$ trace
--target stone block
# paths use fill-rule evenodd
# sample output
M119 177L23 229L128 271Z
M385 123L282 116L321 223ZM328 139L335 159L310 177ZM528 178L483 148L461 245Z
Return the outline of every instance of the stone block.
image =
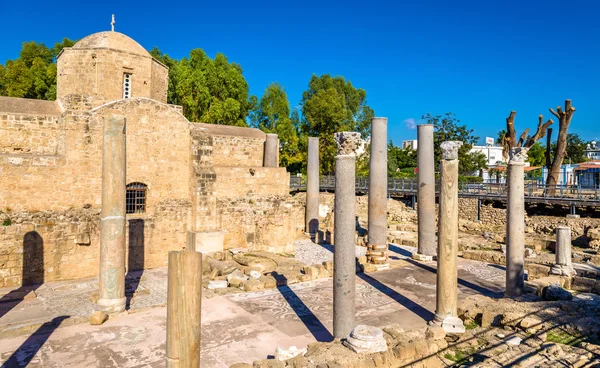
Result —
M333 261L324 261L322 264L327 271L328 271L330 275L333 275Z
M242 286L244 291L256 291L263 290L265 285L262 281L258 280L247 280L245 281L244 281Z
M104 323L108 318L108 314L106 312L102 311L95 311L90 317L90 324L93 325L100 325Z
M319 276L319 269L315 266L304 266L302 272L303 270L304 275L306 275L310 277L310 280L314 280L318 278Z
M397 359L403 362L407 362L412 361L416 359L416 347L414 342L401 342L392 349Z
M267 289L271 289L276 287L277 285L277 281L274 276L268 275L264 275L260 277L259 280L260 281L264 283L264 288Z
M440 340L445 338L446 334L446 333L442 327L434 325L430 325L432 326L428 326L425 332L425 337L434 340Z
M529 316L524 318L520 321L519 326L524 330L532 329L533 330L537 330L541 328L542 326L542 322L540 319L533 317Z
M224 232L220 231L209 231L205 232L197 232L193 233L195 250L199 252L204 253L222 252L224 243Z

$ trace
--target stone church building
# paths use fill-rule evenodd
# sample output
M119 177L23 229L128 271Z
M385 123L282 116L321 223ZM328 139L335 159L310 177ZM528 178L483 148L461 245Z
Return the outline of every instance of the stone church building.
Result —
M266 137L261 130L190 122L182 115L182 107L167 104L168 68L155 59L138 43L124 34L109 31L96 33L82 39L72 47L64 49L57 59L57 101L49 101L0 97L0 287L95 276L98 272L99 246L99 217L101 202L102 120L114 114L126 117L128 257L128 270L167 266L167 251L185 249L189 232L195 233L196 249L206 251L233 248L263 249L282 252L290 249L297 231L302 229L302 210L289 195L289 176L285 168L263 167L263 154Z

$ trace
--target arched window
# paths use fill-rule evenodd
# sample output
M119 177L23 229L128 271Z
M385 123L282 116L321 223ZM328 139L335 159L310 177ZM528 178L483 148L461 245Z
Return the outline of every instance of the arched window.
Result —
M146 201L147 185L138 182L134 182L126 185L126 214L138 214L145 213Z

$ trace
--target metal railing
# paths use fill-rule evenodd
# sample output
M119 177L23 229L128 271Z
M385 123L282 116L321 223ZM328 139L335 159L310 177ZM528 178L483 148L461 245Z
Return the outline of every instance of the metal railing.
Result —
M558 185L549 187L539 183L538 181L533 180L525 182L524 194L527 199L553 199L571 201L600 201L600 187L596 186L592 187L583 187L579 185ZM493 197L505 197L507 193L507 187L506 183L497 183L489 182L485 183L471 182L459 182L459 195L464 196L495 198ZM399 195L416 195L418 186L416 179L388 178L388 193L390 196ZM335 176L322 176L320 179L320 191L335 191ZM306 190L306 179L303 177L296 177L291 177L290 187L291 191ZM356 180L356 191L359 193L368 193L368 177L358 177ZM439 193L439 182L436 182L436 193Z

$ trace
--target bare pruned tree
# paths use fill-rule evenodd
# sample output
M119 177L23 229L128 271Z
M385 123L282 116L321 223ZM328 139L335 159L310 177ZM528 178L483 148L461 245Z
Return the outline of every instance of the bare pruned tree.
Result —
M529 136L529 128L525 129L518 139L514 125L514 120L517 112L512 110L506 120L507 127L506 132L506 136L503 140L503 158L507 159L510 149L519 147L530 148L537 141L545 136L549 126L553 124L553 120L549 119L544 123L542 114L539 115L539 120L536 132L533 136Z
M563 112L561 106L557 106L556 111L551 108L549 109L551 113L559 119L559 129L554 157L552 162L546 182L546 191L547 195L554 195L561 167L565 157L566 152L568 129L575 111L575 107L571 106L571 100L567 99L565 102L565 108Z

